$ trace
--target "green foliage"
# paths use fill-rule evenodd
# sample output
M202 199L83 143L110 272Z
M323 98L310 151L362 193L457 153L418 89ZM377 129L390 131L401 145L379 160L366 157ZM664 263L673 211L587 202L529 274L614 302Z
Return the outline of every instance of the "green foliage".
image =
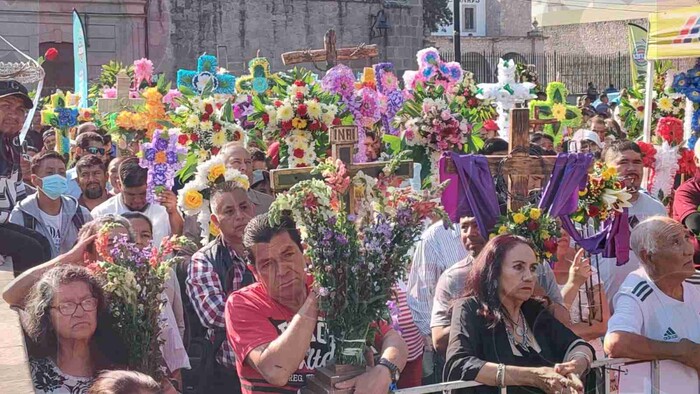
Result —
M423 0L423 23L425 28L432 32L436 32L440 26L451 24L453 20L453 14L449 7L449 0Z
M121 71L124 70L131 79L134 75L134 69L133 65L125 66L123 63L112 60L109 63L102 65L102 71L97 81L94 81L91 85L88 91L88 97L91 99L96 99L101 97L101 92L103 88L115 87L117 74Z

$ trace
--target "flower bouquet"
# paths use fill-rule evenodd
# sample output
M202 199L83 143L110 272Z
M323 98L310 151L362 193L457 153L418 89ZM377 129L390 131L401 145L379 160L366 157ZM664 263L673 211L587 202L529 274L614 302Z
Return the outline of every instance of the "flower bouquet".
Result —
M473 132L477 132L482 126L485 121L496 118L497 113L492 100L477 98L478 88L471 72L464 72L462 80L451 88L447 93L451 109L454 113L459 113L467 120L474 125Z
M431 193L417 194L411 190L394 188L389 172L398 167L398 159L393 159L385 170L386 177L379 181L359 173L351 180L342 162L328 159L312 170L325 178L303 181L295 185L286 193L278 195L270 210L270 221L277 224L283 215L292 215L307 247L305 252L311 260L308 269L320 287L320 309L328 324L328 335L335 339L335 364L366 365L363 354L366 341L371 337L371 323L391 318L386 302L392 298L391 289L398 279L405 276L410 257L408 251L420 236L424 220L432 215L446 216ZM362 191L352 190L355 206L372 207L372 209L361 209L357 215L347 213L343 194L361 185Z
M186 157L187 149L178 142L179 133L176 129L166 130L157 129L154 133L152 142L147 142L142 145L142 150L139 154L141 167L148 169L147 192L148 201L152 203L155 199L155 195L163 191L173 189L175 174L183 167Z
M69 154L69 138L68 134L70 129L78 125L78 121L81 111L78 106L81 97L70 92L65 93L59 89L54 94L50 96L49 101L41 112L41 121L42 125L53 127L56 131L56 143L55 150L60 154L65 155Z
M382 124L384 128L384 132L391 135L398 135L400 131L391 124L394 117L403 105L404 100L403 93L400 88L398 78L395 73L392 63L379 63L374 66L378 92L382 95L385 102L386 111L382 115Z
M510 234L524 237L532 241L535 247L535 252L538 258L550 262L556 261L556 255L558 239L561 235L559 226L554 218L543 212L538 208L529 205L521 208L517 212L508 211L506 215L501 216L493 231L490 235L490 239L503 234Z
M579 191L578 210L571 217L574 222L582 224L586 224L591 223L596 232L600 229L602 223L617 214L622 213L623 209L631 206L630 200L631 196L625 189L621 180L615 168L609 167L605 164L597 161L594 165L593 170L588 176L587 187Z
M206 244L209 240L210 236L217 236L219 231L210 220L211 212L209 202L212 188L224 182L234 182L243 189L248 190L250 186L248 177L237 170L226 168L223 157L219 156L214 157L200 164L196 168L196 173L194 178L185 184L183 188L178 192L178 205L183 212L190 216L197 216L201 227L201 232L203 244Z
M676 175L678 174L681 163L684 163L684 171L689 170L683 161L684 151L689 150L682 146L684 130L683 120L672 117L665 117L658 120L654 138L658 143L656 150L653 179L651 178L648 186L652 195L663 202L669 197L674 185Z
M182 236L164 240L159 249L154 248L142 250L128 240L126 234L110 239L109 235L112 224L108 224L99 231L96 246L100 260L87 267L103 282L105 291L108 296L108 304L118 333L126 345L128 357L128 368L144 373L159 381L164 377L165 366L160 347L162 342L159 338L161 327L161 311L164 301L160 295L164 289L164 284L171 267L178 262L178 258L170 256L175 248L190 247L191 242Z
M337 117L338 108L331 96L323 92L320 85L315 83L310 73L295 69L291 75L283 74L275 87L269 103L259 96L252 98L256 113L251 117L258 120L260 128L267 134L280 143L280 166L289 168L308 167L313 166L326 157L329 146L328 129L333 125L341 125L341 119ZM354 89L354 85L350 85L350 89Z

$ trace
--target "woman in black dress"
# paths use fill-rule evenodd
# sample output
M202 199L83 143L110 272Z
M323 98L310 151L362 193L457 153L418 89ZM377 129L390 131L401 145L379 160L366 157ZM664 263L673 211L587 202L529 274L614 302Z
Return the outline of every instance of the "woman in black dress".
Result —
M508 393L550 393L554 394L579 393L583 391L581 377L589 368L594 356L592 348L552 316L541 302L532 298L536 282L535 272L538 262L532 246L525 238L509 235L501 235L490 240L476 259L467 280L465 298L457 300L453 308L450 337L444 374L446 381L476 381L485 385L459 391L461 393L497 393L500 387L508 386Z

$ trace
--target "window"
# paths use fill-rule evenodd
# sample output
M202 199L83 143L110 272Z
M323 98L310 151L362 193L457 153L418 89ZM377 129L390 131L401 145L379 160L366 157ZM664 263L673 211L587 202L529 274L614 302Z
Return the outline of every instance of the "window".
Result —
M469 6L465 6L467 7L463 7L463 11L462 18L463 21L462 26L462 32L474 32L476 29L476 11L475 7Z

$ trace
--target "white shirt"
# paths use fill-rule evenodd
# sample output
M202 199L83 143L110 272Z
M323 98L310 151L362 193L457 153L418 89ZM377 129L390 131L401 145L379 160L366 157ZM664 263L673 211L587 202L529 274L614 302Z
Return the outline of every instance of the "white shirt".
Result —
M618 290L625 279L630 273L636 270L640 267L640 261L634 252L630 250L629 255L629 261L623 265L618 266L616 258L605 258L598 256L599 261L598 266L606 295L611 307L611 311L614 311L613 299ZM628 210L629 219L632 227L638 223L652 216L667 216L666 208L659 201L648 195L640 192L639 197ZM592 263L595 263L597 257L593 257Z
M678 342L684 338L700 344L700 287L687 283L683 283L683 302L673 299L662 292L648 276L645 270L641 268L628 275L614 298L615 311L608 323L608 333L619 331L632 333L654 340L666 342ZM699 393L700 389L697 372L693 369L675 361L660 360L661 393ZM620 393L649 393L651 384L650 362L623 367L629 372L620 376Z
M43 211L41 211L41 217L51 237L50 241L55 245L56 250L60 250L61 243L62 225L62 210L56 215L50 215Z
M171 236L171 229L168 215L166 210L163 206L153 203L148 205L147 209L142 213L150 219L153 227L153 245L160 246L161 240ZM91 212L94 219L110 214L120 215L127 212L131 212L131 210L123 204L121 194L117 194L96 207Z

